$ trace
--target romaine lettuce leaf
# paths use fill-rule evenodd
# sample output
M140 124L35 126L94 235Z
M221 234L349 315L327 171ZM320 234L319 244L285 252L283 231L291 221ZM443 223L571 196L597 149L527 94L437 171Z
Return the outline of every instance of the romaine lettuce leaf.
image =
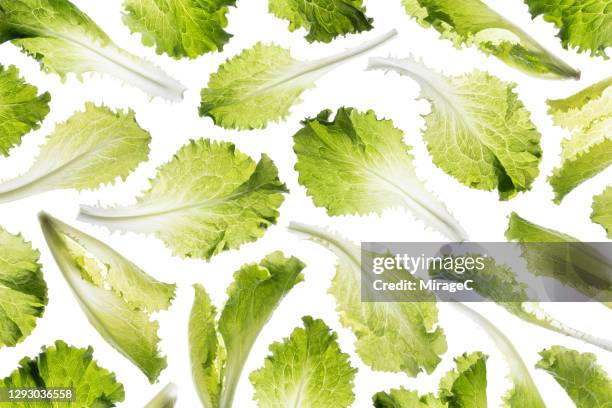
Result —
M415 391L408 390L402 387L398 389L393 389L388 392L379 392L373 396L374 407L377 408L448 408L448 405L442 402L434 395L430 393L421 396Z
M501 200L510 199L520 192L529 190L539 171L538 167L541 160L540 134L530 119L530 114L514 91L515 84L505 82L484 72L476 71L461 76L447 77L431 70L411 58L401 59L371 58L370 69L380 69L386 71L393 71L416 80L421 87L423 97L431 103L431 112L424 117L426 124L424 137L435 164L467 186L489 191L497 188Z
M373 110L363 113L351 108L339 108L334 120L330 120L331 110L322 111L316 118L303 120L303 128L294 135L294 150L299 158L295 167L299 174L299 183L304 185L317 206L325 207L330 215L365 214L373 212L380 213L385 209L397 206L407 208L427 226L458 242L466 239L466 233L438 198L427 190L416 174L410 149L403 141L404 132L394 127L390 120L379 120Z
M121 111L116 113L105 107L97 107L89 102L85 107L85 111L76 113L64 123L58 125L42 147L36 160L30 168L19 177L0 183L0 202L6 202L57 189L74 189L79 190L96 188L102 184L112 182L119 177L123 179L143 161L147 159L149 150L150 134L139 127L132 111L126 113Z
M608 186L602 194L595 196L593 201L591 218L593 222L600 224L606 231L609 239L612 239L612 186Z
M564 197L579 185L607 168L612 162L612 77L609 77L565 99L547 101L555 124L571 132L571 136L563 141L560 167L555 169L549 179L555 193L555 202L560 203Z
M0 43L10 41L39 62L44 71L56 73L64 80L69 73L73 73L80 77L83 73L96 72L110 75L132 85L140 88L151 96L158 96L177 101L181 100L185 88L154 65L119 48L95 22L68 0L0 0Z
M177 388L175 384L169 383L148 403L143 408L174 408L177 400Z
M279 408L293 407L308 408L345 408L350 406L355 398L353 393L354 379L357 369L351 367L348 354L342 353L335 333L321 320L306 316L302 318L305 328L298 327L282 342L273 343L269 348L272 354L266 358L263 367L251 374L250 378L255 390L255 399L260 407Z
M228 60L220 66L217 72L211 75L207 88L202 89L201 96L200 116L210 116L218 126L229 129L261 129L266 127L269 122L278 122L289 115L291 106L301 102L300 96L305 90L313 88L316 80L334 68L350 59L365 53L380 45L398 33L394 30L359 46L329 57L313 61L298 61L291 56L289 50L276 45L266 45L258 43L253 47Z
M451 305L483 328L492 339L503 354L510 371L510 379L513 385L511 389L507 391L503 398L503 408L547 408L522 358L508 337L491 322L479 313L459 302L454 302L449 305Z
M510 241L516 241L527 244L522 246L522 256L526 259L529 270L535 275L554 278L578 291L586 296L603 302L607 306L612 308L612 302L607 301L612 298L612 282L609 275L610 265L610 259L596 249L590 247L586 244L582 244L575 238L557 231L542 227L512 213L509 222L509 226L506 232L506 238ZM554 249L554 253L550 253L551 249L545 245L537 245L541 243L555 243L572 242L576 243L564 252ZM562 256L563 263L553 260Z
M456 47L475 45L482 51L498 58L505 63L530 75L556 79L563 78L580 78L580 72L573 68L546 49L533 38L517 26L479 0L463 0L459 2L452 0L401 0L408 14L414 17L418 23L425 27L433 27L441 34L442 38L451 40Z
M49 104L51 97L48 91L38 96L38 89L34 86L28 84L19 76L19 72L17 68L13 66L6 68L0 64L0 155L7 155L10 148L19 144L23 135L34 129L38 129L40 123L46 116L49 112Z
M158 54L166 53L175 59L187 57L192 59L211 51L222 51L224 45L232 37L224 30L228 23L226 16L229 6L234 6L237 0L124 0L124 7L126 11L123 18L126 25L134 32L142 33L142 43L146 46L155 46Z
M278 17L290 21L289 28L291 32L304 27L309 33L304 37L310 42L318 41L328 43L338 36L372 30L372 19L365 16L365 8L362 4L362 0L269 0L269 11Z
M219 408L222 388L225 381L223 377L225 370L226 350L217 331L217 311L203 286L194 284L195 296L189 320L189 345L192 375L193 381L201 402L204 408Z
M590 51L591 56L602 56L607 59L607 49L612 46L612 12L609 1L605 0L525 0L531 14L534 18L542 14L545 21L553 23L559 30L559 36L565 49L576 48L578 52Z
M27 242L20 236L10 234L0 226L0 348L7 346L11 347L24 340L36 326L37 319L42 316L48 301L47 292L47 286L44 280L39 262L39 251L32 248L31 244Z
M538 303L531 300L526 291L527 285L517 280L516 273L505 264L497 263L495 259L488 257L483 261L484 269L476 271L467 271L460 274L450 269L432 267L429 272L430 276L435 279L453 282L464 282L468 280L473 282L474 291L484 297L497 303L511 313L527 322L561 334L579 339L612 352L612 341L594 336L588 333L570 327L553 317L540 307ZM474 258L477 254L471 254Z
M542 358L535 367L546 370L564 389L578 408L603 408L609 406L612 401L612 380L601 366L597 364L595 353L582 353L560 346L554 346L540 352Z
M449 407L460 407L487 408L487 394L486 361L488 357L480 352L474 352L469 354L466 353L454 359L457 368L446 373L440 382L439 389L439 398L443 401L449 404Z
M160 340L157 335L158 322L150 320L153 313L167 309L174 297L176 285L159 282L148 275L134 264L102 242L42 212L39 217L42 230L51 251L62 273L91 324L108 343L138 367L152 383L157 379L160 373L166 366L166 358L160 355L158 347Z
M427 394L420 397L417 392L404 389L393 389L389 392L379 392L373 396L374 408L487 408L487 399L486 356L480 352L469 353L465 353L454 359L457 369L447 372L440 382L439 389L439 396L437 397L432 394Z
M235 144L201 139L193 141L181 148L170 162L160 167L156 178L151 181L152 187L140 197L135 205L125 207L105 208L82 206L80 216L82 220L106 226L114 230L131 231L153 234L162 240L178 256L208 259L221 251L238 248L241 244L254 241L261 237L269 226L275 224L279 215L278 209L284 200L283 194L287 192L286 186L278 179L278 170L270 158L264 154L258 163L236 149Z
M189 341L193 380L204 408L220 408L231 407L242 370L252 347L261 330L287 293L297 284L303 280L302 269L306 266L296 257L287 258L280 252L274 252L266 257L258 264L247 264L234 274L234 281L228 289L228 299L217 321L217 312L204 288L200 285L195 285L195 298L189 322Z
M403 372L410 376L416 376L420 371L433 372L440 361L440 356L448 349L443 329L437 326L438 311L435 302L435 297L431 296L431 302L361 302L361 259L360 248L351 242L321 229L296 223L290 223L290 230L327 248L339 258L336 273L329 291L335 298L341 323L353 331L357 339L355 345L356 351L363 361L374 370L380 371Z
M0 388L71 388L74 393L74 400L69 404L71 408L108 408L115 407L117 402L123 401L125 397L123 385L116 381L115 374L99 366L93 358L93 351L91 347L81 349L67 345L64 341L59 340L52 346L43 348L41 353L33 359L26 357L20 361L20 366L7 377L0 381ZM20 403L10 406L45 408L54 408L66 406L66 403L39 402L25 405Z
M579 240L571 236L552 229L546 228L531 222L521 217L517 213L513 212L510 215L508 228L505 233L506 238L510 241L527 242L559 243L566 242L578 242Z

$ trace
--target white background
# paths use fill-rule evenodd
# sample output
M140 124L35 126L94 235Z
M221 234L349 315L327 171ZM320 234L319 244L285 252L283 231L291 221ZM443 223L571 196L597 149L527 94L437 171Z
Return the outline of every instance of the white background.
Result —
M141 407L169 380L179 385L179 408L200 406L190 376L187 340L187 321L193 297L192 283L204 284L217 306L222 306L233 272L246 262L254 262L277 249L306 261L305 280L287 296L260 335L245 367L236 398L235 407L254 407L248 374L262 364L269 344L288 335L306 314L321 318L338 333L342 349L351 355L351 363L359 369L355 383L355 407L370 407L371 396L378 391L401 386L425 392L436 391L439 378L453 366L452 358L466 351L480 350L490 355L488 363L488 393L491 407L500 405L500 397L509 386L507 366L484 332L471 322L454 313L447 305L440 304L440 322L447 334L449 349L434 374L409 378L403 374L374 373L363 364L353 350L354 335L340 325L333 298L326 292L334 272L335 256L314 244L298 240L285 229L291 219L327 227L354 241L402 241L443 240L402 209L386 211L383 216L329 218L323 209L317 209L298 184L291 136L300 128L299 120L325 109L346 106L375 110L380 117L389 118L406 133L406 142L413 146L419 174L461 222L473 241L503 241L509 211L585 240L606 240L603 229L589 221L591 198L612 181L611 169L581 185L558 206L552 203L553 192L545 179L559 162L560 143L566 132L553 126L546 112L545 98L563 98L611 73L612 62L562 50L553 27L539 18L532 22L524 5L519 0L496 2L493 6L583 73L581 82L532 79L473 49L458 51L434 31L424 29L407 17L397 0L367 1L368 15L375 19L374 31L336 40L331 45L309 44L303 39L304 32L288 33L287 23L268 14L265 0L241 1L229 14L229 32L235 35L222 53L208 54L194 61L175 61L141 45L139 35L131 35L121 21L121 0L98 2L79 0L75 3L95 20L117 44L138 55L146 56L188 87L183 103L173 104L160 99L150 100L139 90L98 75L87 75L83 83L72 77L62 84L57 76L43 74L36 63L9 44L0 45L0 62L18 66L25 79L52 94L51 111L40 130L30 133L8 159L0 159L0 179L11 178L27 168L54 124L65 120L88 101L135 110L138 122L153 135L150 161L140 166L126 182L91 192L57 191L0 206L0 224L13 233L20 232L40 250L51 301L33 334L15 348L0 350L0 378L9 374L24 355L35 356L42 347L60 338L75 346L93 345L98 363L114 371L127 390L123 407ZM416 101L418 86L407 78L365 71L366 58L355 59L318 81L316 89L303 94L305 102L295 107L287 121L260 131L228 131L214 126L210 118L198 118L199 93L220 63L258 41L275 42L290 48L297 59L314 59L354 46L396 27L401 35L370 55L375 56L406 56L410 53L446 74L459 74L478 68L519 84L517 90L541 132L544 157L533 190L507 202L499 202L496 193L468 189L433 165L419 133L429 106L425 101ZM107 230L75 221L79 203L128 204L146 187L157 166L169 160L174 152L190 139L201 137L231 141L255 159L264 152L272 156L291 192L282 207L279 223L257 242L217 256L210 262L175 258L158 239L134 234L110 234ZM179 283L177 298L170 310L159 315L161 343L169 364L156 385L150 385L143 374L105 342L87 321L51 257L38 226L36 215L42 209L109 243L156 278ZM554 408L572 407L571 401L548 373L533 368L541 349L557 344L597 354L599 363L612 373L612 356L594 347L527 324L493 305L483 304L477 307L510 337L528 365L547 404ZM562 321L596 335L610 337L610 311L597 304L546 304L546 308Z

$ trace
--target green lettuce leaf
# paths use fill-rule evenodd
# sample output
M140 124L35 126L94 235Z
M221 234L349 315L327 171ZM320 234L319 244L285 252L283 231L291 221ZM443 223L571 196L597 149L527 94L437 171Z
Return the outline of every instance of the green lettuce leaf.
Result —
M26 357L22 359L18 368L0 382L0 388L72 388L75 400L69 404L71 408L108 408L115 407L117 402L123 401L125 397L123 385L116 381L115 374L99 366L93 358L93 351L91 347L81 349L67 345L64 341L59 340L52 346L43 348L41 353L33 359ZM11 407L56 408L67 406L67 403L51 402L25 403L10 404Z
M374 407L377 408L448 408L448 404L442 402L432 394L430 393L421 396L420 397L416 391L407 390L402 387L398 389L393 389L388 392L379 392L373 396Z
M211 75L207 88L202 89L201 96L200 116L210 116L216 125L229 129L261 129L266 127L269 122L278 122L289 115L291 107L301 101L300 96L305 90L313 88L316 80L334 68L352 58L365 53L394 37L398 33L394 30L387 34L365 43L358 47L333 56L313 61L298 61L291 56L289 50L276 45L266 45L259 43L227 61L219 67L218 71Z
M39 124L46 116L49 112L49 104L51 97L48 91L38 96L38 89L34 86L28 84L19 76L19 72L17 68L12 65L5 69L0 63L0 155L7 155L10 148L19 144L23 135L27 133L31 130L39 128Z
M440 389L439 396L442 401L448 403L449 407L460 407L487 408L487 398L486 389L487 385L486 372L486 364L487 356L478 351L470 354L465 353L454 359L457 369L448 372L441 380L439 387Z
M321 320L307 316L302 318L305 328L297 328L282 342L273 343L269 348L272 354L265 359L264 366L249 376L255 389L255 399L260 407L279 408L291 407L310 408L326 408L330 407L345 408L351 405L355 397L353 393L354 379L357 369L351 367L348 354L342 353L335 333Z
M338 36L372 30L372 19L365 16L365 8L362 4L362 0L269 0L269 9L276 17L290 21L289 30L292 32L298 29L303 28L309 31L305 38L310 42L318 41L328 43Z
M416 391L410 391L403 388L393 389L389 392L379 392L373 396L374 408L487 408L487 398L486 389L487 385L486 372L486 363L487 357L480 352L475 352L470 354L465 353L454 359L457 368L448 372L440 381L438 398L431 393L420 397Z
M84 112L77 112L65 122L58 125L42 147L36 160L30 168L19 177L0 183L0 202L6 202L57 189L74 189L79 190L96 188L102 184L112 182L118 177L123 179L143 161L147 159L149 150L150 134L138 126L132 111L114 113L110 109L87 103Z
M264 154L258 163L236 149L232 143L210 141L204 138L189 143L178 151L172 161L160 167L156 178L151 181L152 187L140 197L135 205L115 208L81 207L80 219L105 226L114 230L131 231L153 234L165 242L175 255L208 259L221 251L238 248L243 243L252 242L261 237L268 227L276 223L279 215L278 210L284 199L283 194L287 192L286 186L278 179L278 170L270 158Z
M433 372L440 361L440 355L446 352L447 346L443 329L437 326L437 316L438 312L435 302L435 297L430 296L431 301L413 302L361 302L361 257L360 248L351 242L321 229L291 222L290 230L327 248L339 258L336 273L329 291L335 298L341 323L352 330L357 338L355 346L357 353L365 363L374 370L380 371L403 372L410 376L416 376L420 371Z
M177 400L177 388L175 384L169 383L148 403L143 408L174 408Z
M429 272L430 276L435 279L453 282L464 282L470 279L475 292L488 299L497 303L511 313L527 322L561 334L579 339L612 352L612 341L594 336L573 328L554 318L541 308L537 302L532 302L526 291L527 285L517 280L516 273L509 267L502 263L497 263L494 258L487 257L483 262L485 267L481 270L470 270L460 274L451 269L440 268L436 266L431 268ZM469 255L476 257L477 253Z
M453 302L448 304L450 304L484 329L493 340L504 356L510 370L510 379L513 385L511 389L507 391L503 398L503 408L546 408L541 396L521 356L517 351L508 337L490 321L476 311L460 302Z
M522 245L522 256L526 259L529 270L535 275L554 278L578 291L586 296L601 301L612 309L612 302L607 301L612 298L612 282L609 277L610 259L603 254L585 244L580 244L576 238L557 231L545 228L520 217L516 213L512 213L509 222L509 226L506 232L506 238L510 241L516 241L529 245ZM577 244L563 251L557 248L551 249L545 245L539 245L539 243L562 243L565 242L573 242ZM559 258L562 262L554 261Z
M545 21L553 23L559 30L558 35L565 49L575 48L580 52L590 51L591 56L601 56L607 59L606 51L612 44L612 12L609 1L603 0L525 0L531 14L534 18L542 14Z
M295 167L299 174L299 183L304 185L317 206L325 207L330 215L381 213L384 209L398 206L407 208L427 226L436 230L453 240L462 241L466 235L461 227L438 198L427 190L416 174L410 149L403 141L404 132L394 127L390 120L379 120L373 111L361 113L351 108L340 108L333 121L330 121L331 110L322 111L316 118L303 120L304 127L294 135L294 150L299 158Z
M232 36L224 30L228 23L226 16L229 6L235 6L235 0L124 0L124 7L126 11L123 20L133 33L138 32L142 34L142 43L146 46L155 46L158 54L166 53L175 59L187 57L192 59L211 51L222 51L224 46Z
M48 301L47 292L47 286L44 280L39 262L40 253L20 236L10 234L0 226L0 348L7 346L14 346L25 339L35 329L37 318L42 317Z
M80 77L83 73L94 72L107 74L124 82L140 88L151 96L158 96L177 101L181 100L185 88L154 65L135 56L118 47L97 24L68 0L0 0L0 43L10 41L24 52L36 59L41 65L44 71L58 74L64 80L69 73L73 73Z
M535 367L543 369L553 376L556 381L561 385L578 408L603 408L609 406L612 401L612 380L601 366L597 364L595 354L589 353L582 353L560 346L552 346L551 348L540 352L542 358Z
M134 264L102 242L42 212L39 216L41 227L49 247L62 273L90 322L106 341L138 367L152 383L157 379L160 373L166 366L166 358L160 355L158 347L160 340L157 335L158 322L150 320L153 313L167 309L174 297L176 285L159 282L148 275Z
M218 408L231 407L244 364L261 330L287 293L297 284L303 280L302 269L306 266L296 257L287 258L280 252L274 252L266 257L258 264L247 264L235 273L233 282L228 289L228 299L217 321L217 312L204 288L200 285L194 285L196 294L189 322L189 340L193 379L204 408Z
M474 45L487 54L495 56L505 63L530 75L556 79L571 78L580 79L580 73L546 49L533 38L517 26L479 0L463 0L459 3L452 0L401 0L408 14L414 17L418 23L425 27L433 27L441 34L442 38L452 41L457 48Z
M201 285L194 285L195 297L189 320L189 343L192 375L193 381L202 404L206 408L219 408L222 386L224 382L223 376L225 369L226 352L216 328L217 312L209 296Z
M601 195L595 196L592 207L593 211L591 215L592 221L601 225L606 230L608 238L612 240L612 186L608 186Z
M571 132L570 137L563 140L560 167L555 169L549 179L555 193L555 202L560 203L564 197L579 185L607 168L612 162L612 76L565 99L547 101L555 124Z
M435 164L468 187L489 191L497 188L501 200L510 199L518 193L529 190L539 171L538 167L541 160L540 135L530 118L530 114L514 91L514 86L484 72L476 71L462 76L446 77L427 68L423 64L412 59L394 59L372 58L370 62L370 68L396 72L414 79L421 86L422 96L431 103L431 113L424 116L426 127L424 137Z
M516 212L511 212L509 219L509 226L505 233L506 238L510 241L527 242L559 243L566 242L578 242L578 239L555 230L549 229L533 223L521 217Z

